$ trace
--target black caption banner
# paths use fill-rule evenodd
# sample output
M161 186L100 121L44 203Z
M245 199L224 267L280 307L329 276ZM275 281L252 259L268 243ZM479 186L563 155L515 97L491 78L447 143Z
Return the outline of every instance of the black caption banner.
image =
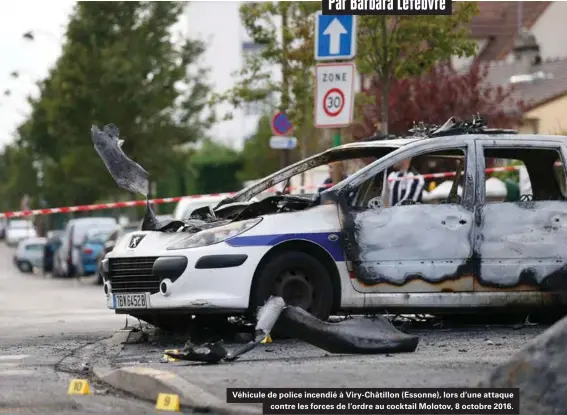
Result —
M373 389L351 388L347 389L299 388L250 388L246 389L228 388L227 393L227 403L263 403L263 414L422 414L474 414L478 415L519 414L519 389L506 388L500 389L474 388L444 388L440 389L428 388L409 389L399 388Z
M452 15L452 0L322 0L322 14L325 15Z

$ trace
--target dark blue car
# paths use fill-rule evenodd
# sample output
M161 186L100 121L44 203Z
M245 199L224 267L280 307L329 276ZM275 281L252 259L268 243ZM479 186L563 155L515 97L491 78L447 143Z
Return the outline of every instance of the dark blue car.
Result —
M82 268L84 275L94 275L97 271L97 260L98 258L104 250L106 241L109 235L117 229L114 226L109 228L104 228L92 229L87 232L83 241L81 249L81 254Z

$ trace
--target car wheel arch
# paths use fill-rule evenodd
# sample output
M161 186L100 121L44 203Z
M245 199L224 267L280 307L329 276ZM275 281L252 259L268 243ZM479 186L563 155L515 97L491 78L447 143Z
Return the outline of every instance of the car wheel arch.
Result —
M338 268L331 254L324 248L320 245L314 242L301 239L295 240L288 240L275 245L263 256L255 270L250 288L249 301L249 312L255 312L251 309L253 306L253 297L262 269L274 256L285 252L298 251L306 253L312 256L320 262L327 270L331 278L331 282L333 289L333 298L332 311L335 312L340 308L342 287Z

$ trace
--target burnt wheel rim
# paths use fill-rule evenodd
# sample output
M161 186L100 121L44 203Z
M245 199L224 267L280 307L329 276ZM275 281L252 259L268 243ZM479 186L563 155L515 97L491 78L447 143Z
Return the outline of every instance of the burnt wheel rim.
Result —
M276 279L274 285L274 294L283 298L288 305L296 306L302 308L307 311L311 311L315 296L315 289L311 280L302 270L292 269L282 272Z

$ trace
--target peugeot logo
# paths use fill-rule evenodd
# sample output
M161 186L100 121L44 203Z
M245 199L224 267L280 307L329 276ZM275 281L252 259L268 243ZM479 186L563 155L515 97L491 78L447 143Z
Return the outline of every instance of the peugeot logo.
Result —
M146 235L134 235L131 239L129 243L128 248L133 249L135 249L140 243L145 236Z

